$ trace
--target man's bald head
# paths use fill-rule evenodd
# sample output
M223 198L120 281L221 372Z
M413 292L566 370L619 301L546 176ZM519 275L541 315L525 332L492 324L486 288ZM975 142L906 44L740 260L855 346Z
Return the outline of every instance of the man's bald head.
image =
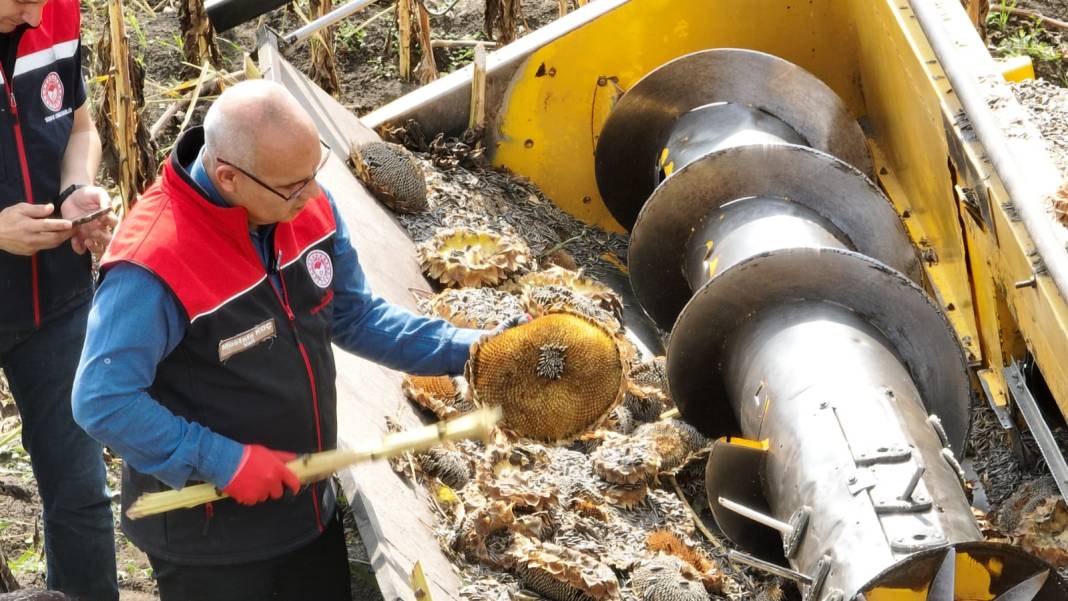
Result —
M203 165L225 203L246 209L250 227L287 221L296 217L311 198L322 192L313 180L324 157L317 130L311 118L294 97L278 84L261 80L240 83L226 90L209 109L204 121L205 139Z
M276 157L287 148L318 147L318 135L315 125L306 111L282 85L266 80L250 80L238 84L225 90L209 109L204 120L205 150L210 161L219 156L248 170L257 170L264 157Z

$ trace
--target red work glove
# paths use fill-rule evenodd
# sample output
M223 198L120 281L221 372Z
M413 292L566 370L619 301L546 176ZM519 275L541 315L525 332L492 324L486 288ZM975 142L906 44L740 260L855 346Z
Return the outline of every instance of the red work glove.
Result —
M252 505L269 499L278 499L284 494L284 486L296 494L301 486L299 478L284 464L297 456L293 453L273 450L259 445L245 445L243 454L237 470L229 483L222 491L242 505Z

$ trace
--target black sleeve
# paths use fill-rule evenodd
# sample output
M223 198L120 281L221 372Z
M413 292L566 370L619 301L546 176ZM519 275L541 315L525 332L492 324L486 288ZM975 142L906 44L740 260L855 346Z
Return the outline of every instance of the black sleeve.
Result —
M74 56L74 92L73 105L74 109L80 108L85 102L87 98L87 90L85 78L82 68L82 57L83 47L80 40Z

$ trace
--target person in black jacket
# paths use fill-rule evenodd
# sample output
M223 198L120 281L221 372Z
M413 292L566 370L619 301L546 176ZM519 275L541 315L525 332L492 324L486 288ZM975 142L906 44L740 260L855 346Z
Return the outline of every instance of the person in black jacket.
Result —
M71 408L71 387L82 347L93 286L91 260L86 250L102 254L117 219L109 214L75 226L75 219L111 205L106 191L92 185L100 162L101 144L89 113L80 61L80 6L76 0L0 0L0 267L0 368L4 369L23 422L22 444L30 455L43 506L44 538L48 587L87 601L118 601L113 524L101 447L74 423Z

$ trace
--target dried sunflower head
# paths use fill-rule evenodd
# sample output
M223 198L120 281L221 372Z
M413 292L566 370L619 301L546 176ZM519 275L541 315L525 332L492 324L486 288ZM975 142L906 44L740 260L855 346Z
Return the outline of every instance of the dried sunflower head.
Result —
M636 421L630 408L625 403L628 395L624 400L624 404L620 404L613 409L605 423L605 427L621 434L628 434L632 432L636 426Z
M627 484L615 483L611 483L602 481L597 483L597 489L609 502L625 509L631 509L642 503L649 494L649 488L647 482L641 481Z
M516 570L527 587L551 599L564 601L581 600L599 601L619 598L619 584L613 570L590 555L550 543L545 543L520 537L515 554Z
M620 320L610 312L602 308L592 300L573 290L564 286L555 285L529 286L525 288L520 302L525 311L535 317L561 311L575 313L602 324L612 332L618 332L621 328Z
M467 561L478 562L491 567L502 569L511 569L514 565L514 537L509 529L516 521L511 505L502 501L493 501L465 515L456 540L457 550L462 553Z
M682 468L693 454L708 445L710 441L695 428L686 422L676 419L669 419L641 425L632 434L632 438L651 441L660 460L660 471L669 472Z
M455 378L448 376L419 376L405 375L402 384L402 390L407 398L433 413L440 419L448 419L471 409L463 400L466 383L460 378Z
M639 388L630 383L621 405L629 411L635 428L639 424L657 421L662 413L667 409L661 395L657 393L655 389Z
M524 312L518 296L492 288L452 288L444 290L429 301L427 309L429 313L439 316L459 327L482 329L492 329L499 325L504 319Z
M553 313L507 330L473 345L466 370L476 403L501 406L503 411L502 422L522 437L545 441L568 441L599 424L624 395L626 366L615 336L600 324L575 314Z
M517 279L514 286L519 291L531 288L554 286L566 288L583 297L590 300L597 307L610 313L616 320L622 320L623 312L623 305L621 297L609 287L583 275L581 271L575 271L556 266L552 266L545 269L528 273Z
M686 564L678 558L668 555L661 555L642 563L633 573L630 583L632 590L644 601L708 601L708 596L702 583L694 577L692 570L687 570Z
M513 274L529 268L532 262L530 251L526 244L517 238L486 231L467 229L445 229L417 247L417 254L424 272L430 278L448 287L469 287L496 286Z
M655 442L652 440L627 436L606 432L603 443L589 455L594 472L606 482L616 484L632 484L640 482L650 482L660 469L660 456L656 451Z
M428 208L425 176L418 162L410 152L402 146L386 142L374 141L355 146L349 156L357 177L379 201L395 212L402 213L415 213L424 211Z
M439 447L433 447L417 455L420 467L426 475L437 478L443 483L456 490L462 489L472 477L474 471L463 453Z
M646 538L646 548L653 553L661 553L679 558L696 573L707 591L711 593L722 593L724 585L722 572L718 564L699 548L684 541L675 533L669 530L660 529L649 533Z
M642 362L634 366L628 375L629 379L638 386L655 388L667 393L666 364L666 357L662 356L657 356L652 359Z
M545 509L557 503L558 495L556 487L548 474L539 472L511 471L491 477L487 472L482 472L480 485L487 498L504 501L516 507L536 511Z

